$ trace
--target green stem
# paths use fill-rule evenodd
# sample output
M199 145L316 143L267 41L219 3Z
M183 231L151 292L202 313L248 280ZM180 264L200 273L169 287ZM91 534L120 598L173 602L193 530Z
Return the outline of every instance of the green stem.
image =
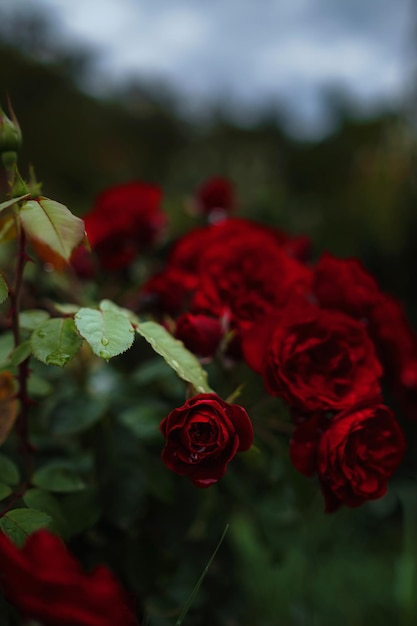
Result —
M227 524L219 541L213 553L203 571L191 593L184 606L174 626L181 626L192 604L211 565L224 539L229 528L229 524Z

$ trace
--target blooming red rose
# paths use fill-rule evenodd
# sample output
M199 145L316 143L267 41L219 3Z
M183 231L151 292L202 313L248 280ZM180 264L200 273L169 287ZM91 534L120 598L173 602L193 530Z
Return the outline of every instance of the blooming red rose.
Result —
M344 504L353 508L369 500L380 498L386 493L388 480L401 463L405 449L405 441L404 436L392 412L385 405L377 403L348 409L330 420L322 415L317 414L296 427L291 443L290 450L291 459L296 469L305 475L310 476L317 473L325 500L326 512L332 512Z
M84 217L86 230L92 249L96 252L103 269L114 270L128 266L136 257L141 250L156 241L166 223L166 219L160 208L161 192L156 186L138 182L133 182L108 188L98 196L91 212Z
M310 291L311 272L307 267L287 255L279 244L274 230L247 220L237 219L229 219L212 228L212 236L200 256L200 281L192 305L198 311L206 311L220 317L226 313L230 318L232 326L247 327L261 319L269 312L280 307L296 294Z
M305 241L298 246L297 241L278 230L245 219L229 218L219 223L192 230L177 241L169 256L167 268L147 282L142 288L141 294L146 300L154 295L160 311L175 315L185 311L191 297L191 308L193 312L204 312L214 317L227 317L233 329L240 324L251 325L257 317L261 317L268 311L282 305L295 292L308 293L311 289L312 271L293 257L306 251ZM161 311L166 304L166 309Z
M166 466L174 472L183 476L188 476L195 486L202 488L208 487L216 482L225 474L228 464L237 452L249 450L253 440L253 427L245 409L239 405L229 404L215 394L200 394L191 398L181 407L174 409L161 423L160 427L166 441L162 454L162 459Z
M329 253L324 253L314 269L313 292L317 299L320 306L338 310L357 318L368 318L381 295L375 280L363 267L359 260L354 258L342 259L335 257Z
M0 533L0 585L6 597L18 610L24 618L37 620L45 626L134 626L137 622L132 610L128 607L127 597L112 573L104 566L98 566L89 574L84 573L79 563L68 551L62 540L45 530L39 530L28 537L21 550L5 535Z
M340 411L365 399L379 397L380 389L378 381L382 374L382 368L375 354L374 347L362 323L340 312L322 309L296 299L279 315L265 320L244 337L243 348L245 359L251 367L263 375L267 391L273 395L280 396L296 409L309 412L320 411Z
M203 183L197 190L195 200L198 210L203 213L207 214L211 214L215 212L223 212L225 215L235 208L236 202L234 188L231 182L227 179L223 177L214 177Z
M183 342L186 347L199 357L212 357L215 353L224 335L224 329L220 320L203 314L185 313L177 319L176 323L175 336Z

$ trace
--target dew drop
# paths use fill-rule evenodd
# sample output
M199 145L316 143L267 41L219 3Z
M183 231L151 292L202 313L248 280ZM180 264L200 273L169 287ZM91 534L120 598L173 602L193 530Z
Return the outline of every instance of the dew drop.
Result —
M107 337L103 336L101 339L101 341L102 345L107 346L109 343L109 341Z
M71 356L65 353L59 352L53 352L47 356L45 362L49 365L56 365L61 367L65 365L70 361L71 357Z
M99 352L99 356L104 359L107 360L112 356L108 350L102 350Z
M173 359L171 362L173 367L176 368L178 368L179 367L179 363L175 360Z

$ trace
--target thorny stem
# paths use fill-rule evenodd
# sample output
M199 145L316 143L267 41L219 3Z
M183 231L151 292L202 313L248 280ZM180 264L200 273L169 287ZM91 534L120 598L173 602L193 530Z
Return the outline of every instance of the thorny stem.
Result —
M11 495L11 499L10 500L6 507L4 508L0 514L0 518L4 517L13 507L16 502L26 493L26 489L27 487L25 483L18 491Z
M29 357L19 364L17 378L19 387L18 396L20 403L20 411L17 420L16 428L21 440L22 449L25 459L26 471L30 474L32 462L31 455L33 448L29 440L28 429L29 407L31 403L28 393L27 385L29 373ZM14 286L10 292L11 302L11 310L12 328L14 340L14 347L17 348L21 342L21 336L19 319L21 290L22 290L24 268L28 259L26 251L26 238L24 230L21 228L16 215L16 224L18 235L17 263Z

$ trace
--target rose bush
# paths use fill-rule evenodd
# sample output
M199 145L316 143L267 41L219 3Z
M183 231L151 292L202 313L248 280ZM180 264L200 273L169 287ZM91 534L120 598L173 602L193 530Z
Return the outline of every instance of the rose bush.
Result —
M308 615L310 596L291 596L301 577L316 584L316 562L305 557L313 544L325 549L343 536L320 531L319 542L304 541L305 526L321 527L321 515L310 511L308 490L316 485L298 480L289 463L306 476L317 476L328 513L344 505L352 507L383 496L404 455L405 438L393 412L384 404L385 380L405 394L410 409L417 382L416 336L399 303L385 294L357 260L324 255L316 264L311 260L309 240L248 219L227 217L228 201L211 195L199 217L199 227L149 255L141 254L146 245L156 243L166 219L160 211L160 190L151 184L133 183L107 189L85 219L94 254L75 250L83 238L83 224L62 205L43 197L33 175L26 185L17 170L15 155L7 154L7 199L1 203L0 241L11 247L1 256L0 301L6 303L0 334L0 444L0 562L0 586L8 602L0 598L0 619L11 616L6 626L16 623L16 613L49 626L67 625L96 626L134 624L137 619L122 589L105 565L86 573L61 541L43 527L59 534L86 566L109 562L137 601L137 616L143 623L182 624L191 604L186 599L205 562L183 556L204 547L208 558L229 521L234 533L216 571L235 571L240 577L238 598L218 575L211 580L201 616L191 623L275 624L277 619L289 624ZM409 514L395 488L387 501L363 514L397 521ZM291 589L288 619L275 609L276 589ZM78 273L52 274L56 268L64 271L72 254ZM256 446L241 464L233 457L251 447L256 436ZM273 608L268 618L261 615L266 598ZM323 576L323 596L327 595L330 568Z
M249 450L253 440L253 427L245 409L239 405L229 404L214 394L198 394L187 401L183 406L173 410L161 423L160 427L166 441L162 454L162 459L166 466L177 474L188 477L195 486L205 488L215 483L225 474L228 464L237 452Z

